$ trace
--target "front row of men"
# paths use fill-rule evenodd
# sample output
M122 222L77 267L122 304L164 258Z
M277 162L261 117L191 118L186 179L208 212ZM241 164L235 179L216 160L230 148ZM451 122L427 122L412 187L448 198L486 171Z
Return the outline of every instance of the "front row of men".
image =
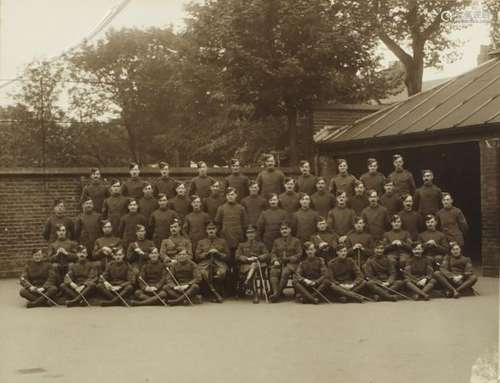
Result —
M88 260L86 246L77 245L75 258L67 257L63 262L62 252L59 259L45 260L41 250L35 250L21 277L21 296L28 300L27 307L55 306L61 295L66 298L66 306L90 305L89 298L100 295L103 306L122 305L171 305L200 303L202 290L215 302L223 302L224 290L236 286L237 291L253 297L253 303L259 303L259 289L270 302L278 302L284 297L283 291L291 280L297 302L316 304L334 299L340 302L388 301L429 299L431 290L439 283L447 296L457 298L476 283L477 279L472 270L471 260L463 255L459 244L451 242L449 254L437 261L432 256L424 255L425 243L414 242L407 253L395 250L395 242L376 241L373 253L363 263L361 255L362 246L350 251L345 244L337 245L335 257L328 243L317 236L302 245L300 240L292 236L290 224L284 220L280 226L280 237L275 240L270 254L264 244L256 239L256 229L250 225L246 231L247 241L240 244L233 259L224 240L217 236L217 227L212 223L207 224L207 237L198 243L193 261L189 248L173 244L173 251L163 254L154 246L142 250L136 242L126 256L122 247L103 247L104 258L97 262ZM267 280L273 293L267 296Z

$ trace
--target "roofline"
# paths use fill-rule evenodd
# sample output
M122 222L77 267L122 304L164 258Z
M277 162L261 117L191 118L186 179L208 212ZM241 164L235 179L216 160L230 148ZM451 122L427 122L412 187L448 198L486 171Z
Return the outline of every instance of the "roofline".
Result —
M332 143L317 143L319 153L333 152L337 155L350 154L409 148L466 142L477 142L483 139L496 138L500 138L500 123L492 123L490 124L481 124L462 127L458 127L451 129L444 129L436 131L426 131L401 135L386 136Z
M313 111L328 110L354 110L354 111L358 110L377 111L388 105L386 104L382 105L360 104L335 104L322 103L313 106Z

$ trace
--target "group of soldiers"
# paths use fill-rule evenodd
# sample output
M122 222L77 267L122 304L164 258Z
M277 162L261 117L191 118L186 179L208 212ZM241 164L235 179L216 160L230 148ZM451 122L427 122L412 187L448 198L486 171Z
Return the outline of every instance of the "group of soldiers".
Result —
M423 185L417 188L412 174L404 168L404 158L397 154L393 156L394 171L386 177L379 172L376 158L367 159L368 171L358 179L348 172L348 162L343 159L337 160L338 172L330 181L312 174L308 161L300 162L300 176L296 179L288 177L276 167L273 155L266 156L265 167L253 182L242 173L238 159L230 161L231 174L221 181L208 176L206 162L198 163L198 175L187 185L170 177L168 163L159 163L160 177L153 183L142 181L138 164L130 164L130 177L125 183L115 178L109 183L102 181L99 169L91 168L90 181L83 189L81 200L82 212L75 220L65 215L64 200L55 200L53 214L46 222L43 235L48 242L48 251L36 248L21 277L21 296L28 300L27 307L60 305L62 301L68 306L90 305L89 299L99 297L102 306L191 305L202 301L204 296L219 304L228 296L250 296L255 304L263 297L272 304L283 299L285 289L292 287L296 301L304 303L367 301L428 300L434 287L440 286L446 296L456 298L471 290L477 279L473 272L470 258L463 255L464 235L469 227L461 210L453 205L453 198L433 183L433 171L422 170Z

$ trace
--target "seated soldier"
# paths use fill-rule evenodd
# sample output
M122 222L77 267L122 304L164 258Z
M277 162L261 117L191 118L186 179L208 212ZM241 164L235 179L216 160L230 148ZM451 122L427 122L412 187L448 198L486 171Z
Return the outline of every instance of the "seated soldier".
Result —
M136 274L141 270L143 264L145 264L148 260L148 254L150 249L154 247L154 243L150 240L146 238L146 229L144 225L138 224L136 227L136 234L135 241L129 243L127 250L127 260L134 270Z
M65 274L67 273L69 265L77 260L75 253L77 243L67 238L67 230L65 225L59 224L56 229L56 240L50 243L48 249L48 257L56 273L56 286L61 283Z
M148 256L149 260L143 264L139 273L137 280L139 287L135 292L134 297L136 298L131 300L130 305L135 306L156 305L161 304L167 306L165 301L167 294L163 288L166 281L166 274L165 265L161 262L158 249L153 247L148 250Z
M243 288L250 291L253 297L253 303L259 303L259 298L257 288L257 278L264 279L263 270L267 265L269 258L269 254L263 242L257 241L256 238L256 229L252 226L248 226L246 230L246 237L247 241L240 243L237 249L235 257L239 267L240 278L244 278L243 284ZM266 288L266 286L262 286L262 288Z
M366 230L366 223L363 217L358 216L354 218L354 230L347 234L344 244L348 250L348 256L352 258L360 269L366 261L373 253L373 239L371 235Z
M214 297L213 302L222 303L223 299L221 294L227 273L228 267L226 262L229 256L229 249L225 240L221 238L217 237L217 226L211 221L206 225L207 234L207 238L201 239L198 243L195 256L199 266L201 275L203 280Z
M279 301L282 297L284 288L287 286L288 280L297 269L302 257L302 247L299 239L291 235L291 228L288 222L283 221L280 226L280 231L281 237L275 240L273 246L271 253L271 259L270 282L273 292L269 300L274 303Z
M339 236L335 233L329 231L327 221L325 217L320 217L316 225L317 229L316 233L311 236L310 241L313 242L317 250L316 255L324 259L325 264L335 257L335 253L338 245Z
M189 238L182 235L181 230L181 221L175 217L170 225L170 236L161 242L160 253L160 257L162 261L166 264L170 263L175 257L180 250L186 250L190 258L192 258L192 244Z
M425 224L427 229L418 235L418 241L422 243L424 252L423 255L428 259L435 270L438 270L444 256L448 253L449 249L448 241L444 233L441 232L436 229L437 225L437 220L435 216L429 213L425 218Z
M366 285L374 294L374 300L377 301L384 299L390 301L398 301L398 295L394 294L404 286L404 281L398 278L398 274L396 268L396 262L384 253L385 246L383 241L377 241L374 250L374 255L367 260L364 266L364 270L367 280Z
M78 245L76 249L77 262L70 265L69 270L64 277L64 281L60 286L61 291L70 299L65 302L68 307L82 305L89 305L87 299L94 291L97 275L94 265L88 261L86 247L82 245Z
M128 298L133 293L135 280L135 275L133 270L129 264L124 261L124 250L120 247L112 248L112 261L108 262L104 272L101 276L97 286L98 291L108 300L101 303L101 306L111 306L124 304L124 300Z
M307 257L300 263L294 276L293 283L296 293L296 300L300 303L309 303L318 304L320 301L318 297L322 295L319 289L326 276L327 271L325 262L323 258L316 256L316 248L313 242L307 241L304 244L304 249Z
M25 267L20 279L20 283L22 287L20 291L20 296L28 300L26 307L29 308L54 305L54 299L57 293L56 280L56 275L52 266L48 261L44 260L44 256L41 249L37 249L32 251L32 258Z
M101 270L104 270L107 263L112 260L112 249L121 246L121 238L113 236L113 229L112 224L110 220L101 220L101 225L103 236L99 238L95 241L92 259L93 261L97 261L101 263Z
M395 260L397 269L404 268L406 262L410 256L412 240L409 232L402 230L402 221L399 215L396 214L391 216L390 222L393 229L384 234L383 239L386 244L385 251L394 262Z
M365 286L365 282L361 271L352 258L347 257L348 253L348 248L341 244L337 249L337 257L328 263L327 268L327 276L324 281L322 286L320 287L320 291L327 290L331 290L335 296L337 296L340 302L345 303L349 299L353 300L359 303L362 303L368 299L357 292L361 291Z
M429 293L433 288L436 282L436 281L433 277L433 269L430 261L427 257L423 256L424 248L421 242L416 242L413 246L412 255L407 262L404 270L406 287L413 293L413 298L417 301L420 297L428 301L430 298Z
M445 257L440 267L440 270L435 272L434 276L439 283L445 288L447 289L447 297L459 298L460 294L465 290L472 287L476 283L478 279L474 274L472 267L472 263L470 258L463 255L460 245L456 242L450 242L450 254Z
M187 305L193 302L201 303L201 295L197 295L200 289L201 275L197 264L193 261L191 257L185 249L180 249L175 256L175 261L170 264L167 269L166 282L164 288L167 293L167 297L171 298L166 303L172 306L182 304Z

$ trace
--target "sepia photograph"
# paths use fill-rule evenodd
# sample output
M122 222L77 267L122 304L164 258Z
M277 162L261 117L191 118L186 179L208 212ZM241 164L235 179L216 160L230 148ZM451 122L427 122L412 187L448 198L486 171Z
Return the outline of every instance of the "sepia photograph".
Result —
M0 383L80 383L103 382L136 383L499 383L500 129L500 0L0 0Z

